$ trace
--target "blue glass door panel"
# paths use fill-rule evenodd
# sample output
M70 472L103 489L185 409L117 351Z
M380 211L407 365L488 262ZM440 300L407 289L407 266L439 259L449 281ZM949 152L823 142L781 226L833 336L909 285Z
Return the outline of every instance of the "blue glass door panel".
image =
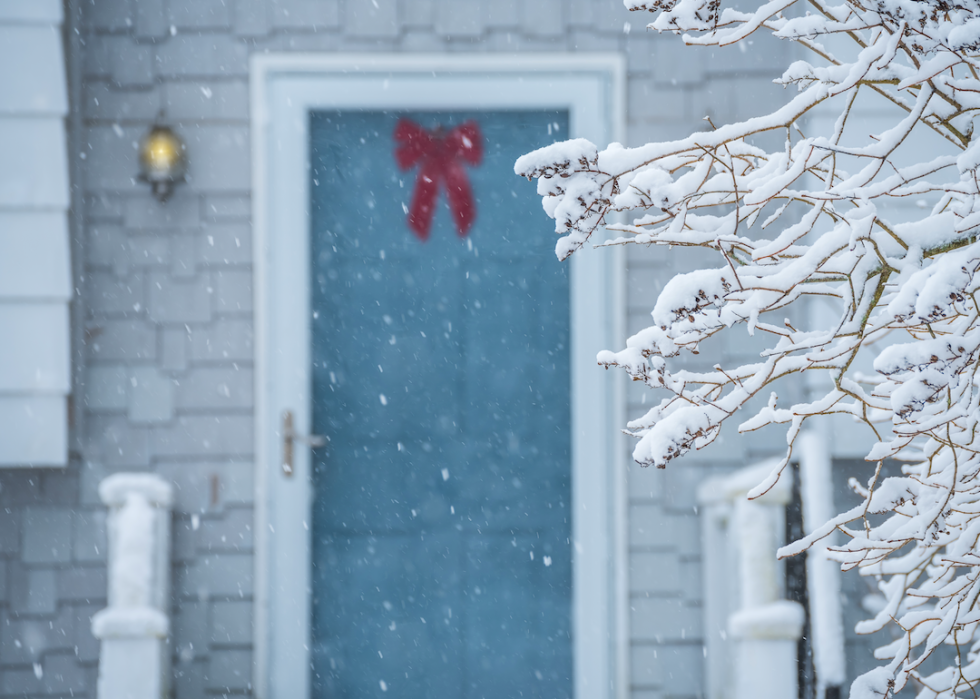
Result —
M554 238L532 186L513 177L513 162L521 154L566 136L568 119L564 111L397 113L348 111L311 114L313 418L315 431L329 436L329 446L314 452L312 684L315 699L382 697L460 699L519 697L557 699L572 696L570 497L569 294L567 268L553 257ZM399 171L394 156L394 129L401 117L431 129L477 121L485 147L482 164L466 168L476 202L476 220L466 238L457 233L444 191L440 193L429 239L422 243L405 221L419 170Z

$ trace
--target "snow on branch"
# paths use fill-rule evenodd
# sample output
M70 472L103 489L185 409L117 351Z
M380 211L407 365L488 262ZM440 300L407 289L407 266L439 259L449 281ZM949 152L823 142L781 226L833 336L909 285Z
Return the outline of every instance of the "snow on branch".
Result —
M660 392L663 400L628 425L638 463L660 467L715 440L723 424L782 378L816 372L828 378L825 389L790 407L778 407L774 396L755 415L739 418L743 432L778 424L787 428L787 455L754 496L770 488L789 459L805 420L844 412L869 427L868 460L879 462L875 478L855 486L865 503L840 515L781 553L796 554L837 529L848 541L832 553L845 568L878 577L887 602L876 618L858 625L863 633L894 624L899 639L877 652L884 665L854 682L851 698L891 696L912 681L923 698L975 695L980 684L980 360L980 181L980 140L974 139L973 121L980 108L980 2L976 0L843 0L838 4L774 0L747 12L722 7L720 0L624 0L628 9L654 13L651 29L680 34L688 45L725 47L763 31L797 45L804 59L790 64L776 82L788 89L786 102L776 111L667 142L600 150L584 139L555 144L520 158L515 173L537 181L546 213L555 219L560 260L579 250L602 225L622 236L608 244L705 247L719 256L714 267L679 275L665 286L652 311L652 324L629 339L624 350L601 352L597 360ZM739 325L770 341L757 363L697 373L677 367L676 357ZM923 660L942 643L957 646L958 664L927 676L920 672ZM805 323L773 322L801 303L808 310L816 298L833 305L833 317L804 312ZM852 129L858 96L876 104L874 134ZM857 358L873 353L874 344L888 346L874 361L875 376L863 376L854 369ZM884 478L881 465L888 458L905 462L900 476ZM782 134L782 147L767 151L759 135ZM629 223L605 226L613 214L624 213ZM935 202L917 213L905 201ZM822 133L805 133L811 124L832 124Z

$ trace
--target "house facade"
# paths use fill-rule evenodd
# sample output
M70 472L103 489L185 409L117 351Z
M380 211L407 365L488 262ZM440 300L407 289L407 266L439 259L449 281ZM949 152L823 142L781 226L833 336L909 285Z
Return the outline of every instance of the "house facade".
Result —
M98 696L100 645L92 630L92 616L110 604L111 526L102 482L115 474L153 474L172 487L166 645L169 690L176 699L211 696L309 697L397 692L401 679L421 693L458 691L610 698L729 696L708 659L709 639L699 486L780 453L781 434L729 434L664 471L640 469L618 428L653 398L595 367L595 350L618 346L643 326L664 281L701 263L695 255L632 248L583 251L565 268L553 260L551 228L530 185L506 170L522 152L571 135L633 146L705 129L703 116L726 122L769 111L783 98L772 80L790 59L786 45L760 38L756 51L685 49L678 37L652 34L616 0L9 0L0 11L0 122L0 354L0 696ZM397 129L410 121L431 139L456 134L475 213L438 190L431 221L412 191L422 177L420 161L399 165ZM186 143L187 176L163 202L138 178L140 142L154 124L168 124ZM437 583L463 576L459 601L415 605L407 541L443 528L455 568L424 547L413 564ZM408 639L429 638L433 645L417 658L363 630L388 623L393 604ZM484 630L541 613L525 652L542 655L514 670L515 634ZM706 350L690 365L739 362L757 353L748 338ZM842 425L827 458L859 457ZM450 616L424 619L455 607L477 620L461 632ZM499 535L500 551L487 542L466 506ZM442 413L458 383L470 391L455 413ZM348 536L356 518L370 533L361 552ZM498 589L495 571L515 569L535 565ZM465 161L474 138L468 124L478 125L481 153ZM397 413L410 440L385 429ZM409 678L386 675L385 652ZM414 482L403 474L409 468L429 469ZM440 299L464 300L443 313Z

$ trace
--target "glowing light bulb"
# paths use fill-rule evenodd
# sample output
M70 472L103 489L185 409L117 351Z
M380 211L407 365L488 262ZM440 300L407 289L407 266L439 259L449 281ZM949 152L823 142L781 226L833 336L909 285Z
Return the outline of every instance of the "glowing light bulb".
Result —
M171 128L157 124L144 137L139 148L140 170L140 179L151 184L155 196L163 203L172 193L176 183L183 181L186 165L186 149L183 142Z

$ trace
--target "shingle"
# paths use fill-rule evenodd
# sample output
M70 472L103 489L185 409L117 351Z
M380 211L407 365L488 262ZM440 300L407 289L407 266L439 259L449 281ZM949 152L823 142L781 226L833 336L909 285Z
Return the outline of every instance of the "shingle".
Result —
M150 229L187 229L194 228L200 223L200 198L197 194L180 188L163 204L145 192L125 199L125 226L135 232Z
M214 455L231 456L251 455L253 451L254 426L251 411L246 414L178 416L170 425L154 427L152 431L152 449L156 457L183 456L200 458Z
M249 462L240 461L214 462L200 461L164 461L157 465L156 472L173 484L175 499L174 512L199 514L211 511L220 511L227 505L249 504L254 500L253 465Z
M76 506L72 511L73 529L73 560L84 562L105 562L107 555L106 517L108 512L103 508L93 509L81 509Z
M251 171L249 129L245 125L227 124L218 125L206 123L185 128L184 133L187 148L188 170L186 175L188 186L198 189L216 193L224 191L248 191L251 187Z
M248 87L244 80L196 80L187 82L167 82L164 88L164 97L167 108L168 117L175 120L192 120L203 121L214 120L247 122L249 118Z
M633 639L655 641L659 643L684 641L692 643L700 641L703 627L700 607L691 605L679 598L634 597L629 604L633 612L631 620L631 634Z
M647 120L657 122L691 118L691 107L690 92L686 87L657 85L648 78L634 78L629 81L627 92L627 112L631 120ZM652 308L652 302L656 297L645 297L648 305Z
M168 25L164 9L164 0L139 0L135 3L136 11L136 35L141 38L159 38L165 35L168 29Z
M248 601L231 600L233 601L217 601L212 603L211 617L212 621L212 643L217 646L230 645L246 645L251 644L253 637L253 627L252 604Z
M89 222L112 223L117 223L122 214L122 207L120 198L103 194L83 196L84 214L85 220Z
M253 307L252 274L251 270L227 269L213 272L212 277L215 289L214 300L215 313L231 314L251 313Z
M635 547L657 548L665 550L699 550L699 525L697 517L692 513L688 515L667 514L661 505L653 504L632 504L629 509L630 515L630 546Z
M77 503L79 491L79 480L77 472L72 469L62 470L49 470L40 474L41 484L41 494L45 504L55 506L72 507Z
M251 508L229 508L222 515L202 517L197 539L198 549L203 552L225 551L242 552L252 550L253 542L253 526L254 516Z
M156 48L156 73L164 77L246 77L248 73L248 47L242 42L229 34L200 34L179 33L169 37Z
M84 669L77 661L73 653L64 652L56 654L46 654L40 664L40 672L33 668L21 670L10 670L2 674L2 690L4 694L23 696L57 695L62 696L80 695L86 690L88 677Z
M221 649L212 651L206 681L207 687L213 691L224 692L231 692L247 690L250 685L251 676L252 654L250 650Z
M403 28L416 27L432 27L434 23L434 19L436 15L436 11L439 0L402 0L402 9L401 24Z
M437 0L435 26L437 32L443 36L462 37L476 37L482 35L484 28L480 2L460 2L460 0Z
M397 36L399 31L399 17L397 0L347 0L345 7L345 31L349 36L366 38L389 37Z
M567 12L568 22L570 26L583 27L591 27L595 10L593 0L567 0Z
M187 368L188 356L188 334L185 328L174 327L169 327L160 329L161 337L161 366L169 371L182 372Z
M83 343L91 359L108 361L117 360L153 360L156 355L156 334L152 324L143 319L125 320L106 319L87 323Z
M174 381L154 367L138 367L131 370L128 409L128 417L134 424L150 424L170 421L173 417L175 404L175 390Z
M97 605L82 604L69 607L74 616L74 650L79 663L96 664L99 658L100 642L91 634L91 619L96 612L103 608L105 604Z
M232 7L233 3L227 0L194 0L181 2L170 2L168 6L170 23L177 29L208 30L226 30L231 28L232 22Z
M198 323L207 322L211 316L210 312L212 291L208 276L203 274L189 279L176 279L166 274L152 273L149 279L148 309L150 317L157 323Z
M111 79L115 84L125 86L148 85L153 82L154 72L154 47L147 44L137 44L130 36L90 36L87 41L83 67L85 77L105 77Z
M69 647L73 625L71 618L65 612L55 620L46 619L4 618L3 610L0 610L0 634L0 646L5 651L0 658L0 665L27 665L38 660L46 651ZM5 669L1 676L7 676L9 670ZM58 629L54 630L57 622Z
M133 23L133 13L130 0L94 0L90 3L81 3L82 24L87 30L106 31L126 31Z
M58 597L63 600L82 601L88 604L105 603L107 596L107 575L105 566L84 566L77 565L58 571Z
M210 324L194 330L190 336L190 355L193 362L251 361L254 357L254 335L252 319L221 318Z
M703 649L700 643L693 644L676 644L653 646L634 646L631 650L631 678L633 686L657 686L664 690L664 696L703 696Z
M99 225L92 225L88 226L85 250L87 265L91 268L107 267L111 269L118 275L123 276L128 273L129 261L128 241L124 230L119 225L107 223Z
M175 604L172 617L172 642L176 653L181 660L189 658L206 657L208 653L210 633L209 626L208 603L204 601L180 601Z
M23 540L22 560L27 563L65 563L71 560L71 516L68 510L52 508L31 507L25 509L22 522Z
M57 608L57 587L55 570L48 568L33 569L17 565L10 565L9 576L10 589L9 593L11 609L18 614L52 616Z
M93 271L86 277L86 308L90 317L126 317L139 315L145 307L144 290L144 280L140 274L131 275L126 278L121 278L111 273Z
M194 561L197 556L197 531L200 521L199 516L193 515L189 517L175 516L173 522L173 534L171 556L173 566Z
M340 26L340 0L278 0L272 7L272 22L274 27L278 29L297 29L302 30L319 29Z
M201 256L200 251L202 239L199 235L185 235L181 234L170 237L171 257L171 265L170 272L173 277L186 279L194 277L198 272L197 267Z
M0 554L17 554L20 549L20 532L21 526L20 521L21 511L8 508L0 507Z
M132 468L142 468L149 465L148 428L131 424L125 416L105 416L91 415L87 421L86 449L90 458L98 459L105 465L114 469L121 467Z
M521 20L521 26L524 33L530 36L562 36L565 31L564 0L535 0L531 2L521 2L522 15Z
M271 7L265 0L235 0L233 22L235 34L241 36L264 36L269 32Z
M222 224L209 224L204 231L202 246L202 262L209 265L231 265L250 264L252 260L251 229L247 223L224 223Z
M216 597L243 598L252 596L253 560L251 554L237 554L223 553L200 557L187 566L177 566L176 577L175 594L186 599Z
M634 593L646 593L660 595L666 594L671 595L679 594L681 590L680 567L680 561L679 554L675 552L659 553L649 552L632 552L629 556L630 582L630 590Z
M254 380L253 371L248 367L203 367L190 369L179 381L176 390L176 404L179 409L199 410L203 409L248 408L253 407L253 386Z
M251 214L251 198L246 194L239 194L207 193L205 195L202 215L207 220L218 221L240 219L248 219Z
M627 44L630 70L647 70L653 73L657 82L664 84L689 84L702 82L705 77L705 61L708 53L698 47L688 47L684 45L681 37L670 34L644 34L642 40L633 41L632 35ZM694 115L698 118L703 115Z
M137 181L138 167L138 144L146 130L145 126L96 123L85 128L80 136L86 157L82 167L84 175L80 184L86 192L99 192L147 195L148 186Z
M174 691L175 696L191 698L208 696L205 689L205 677L208 665L206 658L196 660L193 651L179 656L180 661L173 666Z

